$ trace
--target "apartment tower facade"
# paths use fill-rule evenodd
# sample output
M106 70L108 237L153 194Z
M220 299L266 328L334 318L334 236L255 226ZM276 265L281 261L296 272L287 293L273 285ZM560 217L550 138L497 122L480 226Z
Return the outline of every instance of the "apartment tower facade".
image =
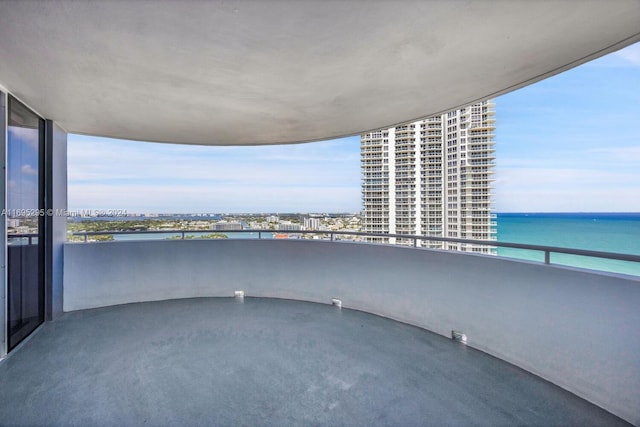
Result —
M491 241L496 239L496 221L492 201L492 186L495 163L495 105L492 99L442 114L388 129L384 129L361 135L362 194L364 207L362 228L364 232L446 237ZM428 241L419 241L417 245L431 248L486 253L494 253L495 248L477 244ZM413 239L369 237L369 241L385 243L413 244Z

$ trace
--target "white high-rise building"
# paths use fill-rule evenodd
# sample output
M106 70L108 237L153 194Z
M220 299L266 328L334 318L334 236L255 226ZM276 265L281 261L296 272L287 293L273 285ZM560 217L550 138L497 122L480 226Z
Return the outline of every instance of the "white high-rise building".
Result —
M318 218L304 218L304 226L305 230L319 230L321 225L320 219Z
M362 231L374 233L404 234L480 240L495 240L496 222L492 206L492 186L495 158L494 151L495 105L491 99L437 116L388 129L384 129L361 135L362 194L364 207ZM494 249L488 246L460 243L448 243L426 241L417 243L421 246L487 253L493 253ZM372 241L406 244L413 244L413 240L398 238L368 238Z

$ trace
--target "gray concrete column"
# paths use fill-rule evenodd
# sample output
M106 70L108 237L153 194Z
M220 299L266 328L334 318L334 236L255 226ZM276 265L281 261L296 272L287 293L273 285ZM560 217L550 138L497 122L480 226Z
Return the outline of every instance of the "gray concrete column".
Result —
M45 206L47 213L45 224L46 241L45 254L45 320L52 320L62 313L63 307L63 248L66 240L67 226L66 222L67 198L67 133L54 122L46 119L45 130Z

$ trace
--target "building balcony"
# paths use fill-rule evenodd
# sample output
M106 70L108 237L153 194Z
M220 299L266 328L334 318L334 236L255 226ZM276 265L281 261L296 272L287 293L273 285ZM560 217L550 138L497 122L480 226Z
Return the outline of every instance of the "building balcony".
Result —
M478 133L475 131L483 130L487 130L491 131L495 130L495 127L492 123L491 125L489 120L483 120L483 122L478 124L472 125L470 129L472 135Z
M437 425L624 425L606 410L639 425L640 292L636 278L474 255L391 246L396 240L417 246L474 248L475 243L398 235L373 236L328 232L324 236L377 241L386 245L304 240L176 240L64 244L66 218L46 216L42 222L37 250L10 245L4 217L3 285L0 289L0 423L10 425ZM386 1L369 8L318 2L287 2L286 14L267 2L155 2L101 2L98 8L72 1L1 2L0 143L6 161L15 140L8 127L33 130L38 164L37 186L24 193L13 192L13 170L27 165L5 161L3 211L16 195L38 194L37 207L67 209L67 133L165 143L239 146L305 142L366 133L362 146L389 145L387 127L521 87L639 41L637 2L585 2L578 10L572 2L512 2L498 13L491 7L460 8L456 2L417 2L408 8ZM490 101L466 110L479 129L493 130ZM363 176L384 177L390 168L362 163ZM20 323L44 323L26 339ZM431 55L412 54L430 49L434 39L448 41ZM389 206L364 196L365 203L386 212ZM496 37L496 28L518 33L518 37ZM462 84L471 69L480 68L472 84ZM37 285L30 296L23 291L23 279ZM397 53L380 67L380 52ZM424 17L428 25L406 25L417 16ZM449 123L452 137L459 126L452 112ZM432 146L440 140L441 131L425 138ZM371 23L372 31L359 31L356 22ZM395 129L414 132L418 126L406 123ZM489 137L469 138L490 146ZM27 267L26 251L37 255ZM376 31L376 22L384 22L386 31ZM413 49L397 45L410 39ZM445 122L431 117L426 125ZM460 25L474 20L484 25ZM577 19L556 19L574 14Z
M493 145L488 145L487 142L480 142L476 143L468 143L468 152L471 153L491 153L495 152L495 149Z
M637 278L497 258L493 256L433 251L419 248L322 241L230 240L121 241L65 245L63 316L45 325L0 365L0 417L6 424L102 424L106 420L120 424L280 424L284 420L296 424L400 425L433 424L626 425L623 421L588 401L622 412L633 406L640 378L637 360L640 343L627 335L640 321L640 284ZM442 242L424 241L423 246L441 247ZM456 337L465 336L466 345L450 339ZM232 298L241 289L247 297ZM392 236L404 242L412 237Z
M475 160L472 159L468 160L468 166L480 166L484 165L489 166L495 166L495 161L491 160Z

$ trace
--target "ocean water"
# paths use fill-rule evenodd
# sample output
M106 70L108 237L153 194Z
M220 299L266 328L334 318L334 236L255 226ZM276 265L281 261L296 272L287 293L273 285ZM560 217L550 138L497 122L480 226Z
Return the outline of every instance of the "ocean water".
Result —
M497 240L503 242L520 243L640 255L640 213L499 213L497 217ZM551 253L551 263L625 274L640 276L640 263L604 259ZM544 252L507 248L497 248L498 256L544 262ZM177 233L167 232L143 235L143 239L167 239L181 234ZM259 238L257 233L242 232L238 233L227 233L228 238L233 239ZM132 234L130 235L114 235L114 240L140 240L141 236ZM205 234L216 233L216 231L186 233L198 236ZM262 233L262 238L273 238L273 233Z
M640 213L503 213L497 215L497 239L501 242L523 243L640 255ZM640 276L640 263L636 263L621 261L551 253L551 263ZM531 260L543 262L545 255L541 252L498 247L498 256Z

